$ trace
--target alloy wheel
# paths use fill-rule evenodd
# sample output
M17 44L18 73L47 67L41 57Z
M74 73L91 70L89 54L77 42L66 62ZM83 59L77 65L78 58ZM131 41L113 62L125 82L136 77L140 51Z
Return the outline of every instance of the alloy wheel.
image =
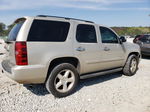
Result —
M137 68L137 61L134 57L131 61L130 70L133 74L136 70Z
M56 90L62 93L69 92L67 91L71 90L75 82L75 75L71 70L67 69L65 70L63 70L59 72L55 79L54 84Z

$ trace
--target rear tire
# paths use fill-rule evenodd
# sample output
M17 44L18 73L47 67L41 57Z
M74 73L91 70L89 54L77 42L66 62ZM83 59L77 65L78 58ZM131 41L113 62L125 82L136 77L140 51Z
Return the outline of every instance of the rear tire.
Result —
M47 90L51 93L56 97L64 97L70 95L72 92L73 94L73 92L77 86L78 85L79 77L78 73L76 69L72 64L67 63L63 63L61 64L60 64L55 67L54 68L49 75L48 80L46 82L46 86Z
M138 68L139 58L135 55L130 55L128 58L126 63L123 69L123 74L127 76L131 76L135 75L136 71L137 73Z

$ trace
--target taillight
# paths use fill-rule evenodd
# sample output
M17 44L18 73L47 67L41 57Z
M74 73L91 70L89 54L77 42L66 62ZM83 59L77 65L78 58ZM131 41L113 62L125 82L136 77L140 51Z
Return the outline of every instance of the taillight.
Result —
M27 47L26 42L16 42L15 45L15 55L16 61L16 65L28 65L27 51Z

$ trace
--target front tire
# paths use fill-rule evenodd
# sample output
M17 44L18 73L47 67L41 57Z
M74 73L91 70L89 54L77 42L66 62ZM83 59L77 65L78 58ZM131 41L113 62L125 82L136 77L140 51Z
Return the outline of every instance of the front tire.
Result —
M51 93L56 97L64 97L70 95L75 89L78 84L79 78L79 77L78 73L76 69L72 64L67 63L63 63L61 64L60 64L55 67L54 68L49 75L48 80L46 82L46 86L47 90Z
M128 76L132 76L137 72L138 68L139 58L135 55L130 55L128 58L126 63L123 69L123 71L124 75Z

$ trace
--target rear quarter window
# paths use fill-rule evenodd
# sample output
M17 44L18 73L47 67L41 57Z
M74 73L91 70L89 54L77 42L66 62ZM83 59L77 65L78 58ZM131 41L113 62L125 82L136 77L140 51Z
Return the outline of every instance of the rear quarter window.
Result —
M43 20L34 20L30 30L29 32L28 39L26 40L31 41L41 41L56 42L64 42L66 39L69 31L70 25L70 23L66 22L53 21Z

